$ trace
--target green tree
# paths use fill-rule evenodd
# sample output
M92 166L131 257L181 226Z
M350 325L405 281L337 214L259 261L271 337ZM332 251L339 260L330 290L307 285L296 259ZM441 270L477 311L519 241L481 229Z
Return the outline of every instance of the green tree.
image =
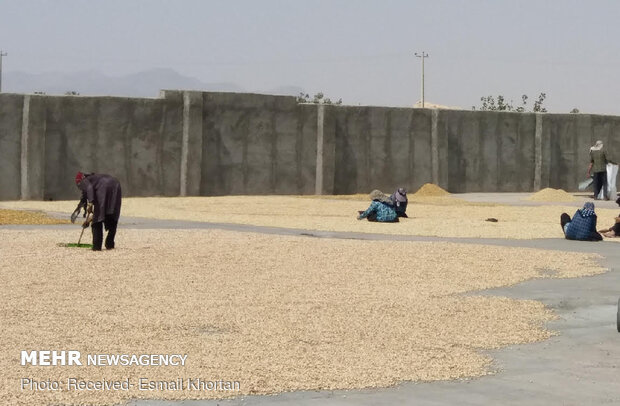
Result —
M296 99L298 103L310 103L319 104L342 105L342 99L337 100L339 101L333 102L330 98L326 98L322 92L316 93L311 100L309 95L302 92L298 95Z
M544 93L540 93L540 94L537 101L534 102L533 110L531 111L536 112L540 112L545 113L547 112L546 108L542 107L542 105L546 97L546 94Z
M512 100L508 102L503 95L498 95L496 98L491 95L485 97L481 97L481 105L479 109L483 111L503 111L522 112L526 112L527 106L528 96L524 94L521 97L521 105L516 107L513 103ZM546 97L546 93L540 93L539 98L535 101L531 111L534 112L547 112L546 108L542 106ZM476 110L476 106L472 106L472 110Z

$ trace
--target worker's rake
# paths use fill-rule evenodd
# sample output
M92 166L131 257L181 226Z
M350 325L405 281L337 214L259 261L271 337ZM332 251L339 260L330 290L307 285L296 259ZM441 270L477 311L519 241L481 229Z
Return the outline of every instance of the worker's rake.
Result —
M87 227L82 227L82 228L79 239L77 244L75 243L59 243L58 246L65 247L89 248L93 248L92 244L82 244L81 241L84 231ZM90 224L90 222L92 218L92 213L89 213L86 218L85 222L86 222Z

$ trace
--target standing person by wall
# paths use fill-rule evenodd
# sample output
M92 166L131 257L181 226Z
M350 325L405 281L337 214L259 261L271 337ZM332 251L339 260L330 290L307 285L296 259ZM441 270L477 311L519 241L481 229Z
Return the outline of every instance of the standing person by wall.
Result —
M605 201L609 199L607 195L607 175L606 166L608 161L602 140L598 140L590 149L590 156L591 160L588 167L587 176L590 177L592 172L594 183L594 199L598 200L602 188Z

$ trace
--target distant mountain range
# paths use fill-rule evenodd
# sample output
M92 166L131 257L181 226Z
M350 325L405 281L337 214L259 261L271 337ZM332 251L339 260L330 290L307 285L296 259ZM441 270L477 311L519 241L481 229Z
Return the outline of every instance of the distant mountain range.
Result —
M197 79L182 75L171 69L153 69L125 76L115 77L106 75L98 71L87 71L71 73L52 72L39 74L32 74L19 71L8 71L2 74L2 91L8 93L28 93L43 92L50 95L62 95L68 92L76 92L81 95L98 96L156 97L161 89L230 92L246 92L296 96L303 92L303 88L296 86L282 86L271 89L245 89L234 83L223 82L211 83L204 83Z

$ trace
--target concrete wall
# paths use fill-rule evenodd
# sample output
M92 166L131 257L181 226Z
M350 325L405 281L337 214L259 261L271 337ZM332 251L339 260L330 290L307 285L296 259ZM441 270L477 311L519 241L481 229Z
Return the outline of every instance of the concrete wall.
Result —
M0 200L19 199L21 195L21 141L22 123L23 95L0 94Z
M593 145L597 140L602 140L610 158L616 162L620 163L620 117L610 116L572 114L554 115L544 114L543 118L542 167L542 187L564 187L568 190L574 190L578 182L586 179L586 172L589 161L589 146Z
M432 167L431 156L431 110L395 108L367 107L343 107L329 106L328 113L329 120L323 132L332 136L335 148L333 189L328 193L343 194L366 192L376 188L387 192L402 184L410 188L416 188L427 182L431 182L431 171Z
M438 121L438 136L440 140L440 185L453 192L482 192L486 191L503 192L525 192L534 190L535 146L535 114L499 112L495 113L460 111L440 111Z
M79 196L72 179L78 170L109 173L120 179L125 196L153 196L253 194L334 194L365 193L376 188L389 192L400 186L413 190L427 182L436 183L452 192L527 192L548 186L573 191L585 176L589 147L598 139L602 139L614 160L620 160L620 117L577 114L567 115L298 104L294 97L209 92L163 91L159 99L0 94L0 199L72 199Z
M146 196L160 195L175 196L179 194L179 182L182 121L182 107L170 99L139 99L100 97L45 97L45 114L36 118L45 121L45 176L44 199L64 199L76 197L75 186L69 182L78 170L98 172L113 174L120 180L125 195ZM40 125L37 119L30 120Z
M314 194L315 184L317 134L317 106L298 104L294 97L254 95L227 93L205 93L202 102L203 109L202 134L202 166L200 188L200 195L257 194Z

